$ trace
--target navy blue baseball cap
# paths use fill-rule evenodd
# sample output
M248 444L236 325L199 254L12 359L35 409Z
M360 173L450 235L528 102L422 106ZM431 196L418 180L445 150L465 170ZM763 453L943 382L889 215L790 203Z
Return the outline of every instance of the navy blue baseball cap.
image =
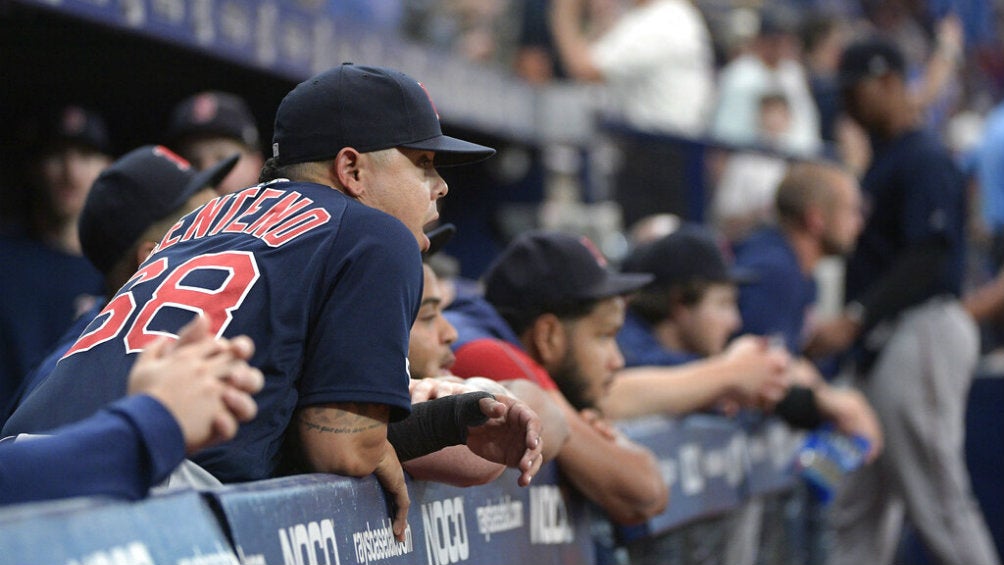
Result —
M102 172L92 185L79 221L79 235L84 255L103 273L107 274L150 226L182 207L191 196L200 190L218 184L236 164L240 156L236 154L201 172L197 172L188 162L165 147L152 145L138 148L126 154Z
M899 49L890 41L877 37L860 41L848 46L842 53L838 69L838 82L841 88L848 88L867 78L879 77L891 72L903 74L906 68L905 58Z
M176 144L184 138L220 136L235 139L251 149L259 149L259 135L255 119L244 100L233 94L216 91L207 91L190 96L179 103L173 110L167 132L167 138L171 144Z
M53 150L68 145L77 145L84 146L105 154L111 154L112 150L108 129L104 120L100 115L93 111L76 105L70 105L62 108L48 117L43 134L43 151Z
M495 153L495 149L443 135L437 110L424 86L414 79L396 70L345 63L300 83L282 100L276 113L272 152L280 166L333 158L342 148L351 147L363 153L398 147L434 151L436 167L472 163L486 159Z
M648 273L654 276L651 287L665 287L696 281L736 283L752 282L755 278L752 273L746 270L730 267L725 252L708 230L695 224L685 224L672 233L638 247L631 252L622 264L622 272L631 273Z
M643 287L654 278L648 274L621 274L607 268L606 260L594 244L586 237L556 232L533 231L525 233L513 240L494 262L484 277L485 298L498 309L519 312L547 312L548 308L576 301L599 300L615 296L628 294Z

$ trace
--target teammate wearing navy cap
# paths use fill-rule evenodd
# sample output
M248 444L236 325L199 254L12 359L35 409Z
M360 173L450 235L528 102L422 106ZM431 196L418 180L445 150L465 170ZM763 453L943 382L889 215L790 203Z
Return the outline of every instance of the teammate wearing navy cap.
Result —
M457 330L455 374L465 377L482 376L496 380L527 379L542 387L565 416L570 435L555 458L566 479L582 494L605 511L612 521L623 524L638 524L664 510L669 492L659 473L654 454L616 433L595 409L608 390L614 374L624 363L614 338L624 319L624 296L649 282L649 275L622 275L606 269L606 260L589 239L555 232L529 232L512 241L485 275L485 298L470 296L458 297L445 314Z
M22 405L5 427L5 433L46 429L88 415L104 403L123 394L125 377L136 353L160 335L172 335L195 313L208 317L215 335L249 334L259 348L251 362L266 374L266 386L257 399L261 414L226 445L205 451L195 460L223 481L240 481L271 477L282 463L302 464L308 470L360 476L375 472L396 506L394 532L403 537L409 501L397 455L388 440L388 422L403 419L410 411L407 364L408 334L421 300L422 273L420 251L429 245L422 226L437 218L436 201L448 192L434 165L470 163L491 156L494 150L443 135L435 108L425 88L411 77L390 69L345 64L299 83L282 101L276 115L271 157L264 167L262 184L214 200L172 226L148 259L64 357L48 380ZM479 402L485 414L497 415L495 403ZM285 458L281 448L287 439L292 447Z
M72 322L102 294L101 276L87 260L82 257L77 232L77 222L93 181L111 162L111 140L104 121L97 113L71 104L44 118L38 129L39 138L28 142L34 148L29 177L35 186L31 192L32 205L23 233L0 234L0 265L5 266L0 276L0 353L0 410L4 409L25 375L45 354Z
M617 340L625 356L625 369L620 372L602 408L613 418L628 418L655 413L680 415L709 407L721 401L757 406L773 405L783 395L788 383L785 371L789 356L770 349L766 341L756 336L742 336L728 345L729 339L739 326L739 315L735 305L736 285L742 274L732 272L713 235L701 226L685 224L669 234L637 247L622 265L625 272L651 273L656 279L633 296L629 303L624 328L618 333Z
M208 91L195 94L181 101L173 110L166 134L166 143L199 170L206 170L236 153L240 158L232 171L217 187L218 192L225 195L255 184L264 161L255 118L243 99L231 93L216 91Z
M964 182L949 154L932 134L921 129L905 83L903 54L887 41L869 40L847 47L841 59L839 74L846 110L871 135L873 160L861 183L870 214L847 266L846 295L849 304L842 316L821 328L811 346L819 353L841 348L856 340L856 382L877 411L885 435L886 451L874 462L851 474L838 495L831 516L835 532L832 560L835 564L891 563L898 540L904 509L930 551L942 563L978 565L1000 563L972 494L963 451L965 405L979 350L977 327L958 301L963 271L965 196Z

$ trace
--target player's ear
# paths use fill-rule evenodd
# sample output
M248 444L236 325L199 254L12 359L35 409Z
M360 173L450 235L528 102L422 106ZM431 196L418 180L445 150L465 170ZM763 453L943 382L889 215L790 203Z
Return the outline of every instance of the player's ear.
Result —
M805 229L811 234L821 234L825 231L826 221L825 215L820 206L808 206L805 211L803 220Z
M567 337L564 326L558 317L552 314L543 314L534 321L531 328L531 338L534 348L546 369L565 359Z
M333 179L337 180L338 186L342 187L348 195L357 198L361 197L365 191L363 184L360 181L360 153L353 148L347 147L340 150L336 156L330 163L331 170L330 173Z

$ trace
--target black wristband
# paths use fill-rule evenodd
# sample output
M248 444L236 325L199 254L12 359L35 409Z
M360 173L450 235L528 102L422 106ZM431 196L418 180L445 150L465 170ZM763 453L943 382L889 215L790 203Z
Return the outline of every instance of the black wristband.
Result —
M396 450L399 460L403 462L432 453L449 446L465 444L467 437L467 428L484 424L488 418L481 411L479 401L483 398L495 396L486 392L479 391L443 397L413 405L411 414L406 418L388 425L388 440Z
M814 391L810 388L799 386L792 386L784 398L774 407L774 412L793 427L804 429L811 429L820 425L823 419L817 404Z

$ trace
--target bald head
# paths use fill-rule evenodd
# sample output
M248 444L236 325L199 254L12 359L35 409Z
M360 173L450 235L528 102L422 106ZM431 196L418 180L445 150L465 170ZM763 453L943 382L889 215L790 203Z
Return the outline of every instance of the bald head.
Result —
M814 207L828 207L835 198L836 187L848 174L844 169L832 164L813 162L804 162L792 165L778 187L775 202L778 219L782 225L796 227L804 223L806 211Z
M825 255L849 253L862 227L860 188L854 176L839 165L819 162L806 162L793 165L778 187L775 203L780 226L787 231L807 235L818 241Z

